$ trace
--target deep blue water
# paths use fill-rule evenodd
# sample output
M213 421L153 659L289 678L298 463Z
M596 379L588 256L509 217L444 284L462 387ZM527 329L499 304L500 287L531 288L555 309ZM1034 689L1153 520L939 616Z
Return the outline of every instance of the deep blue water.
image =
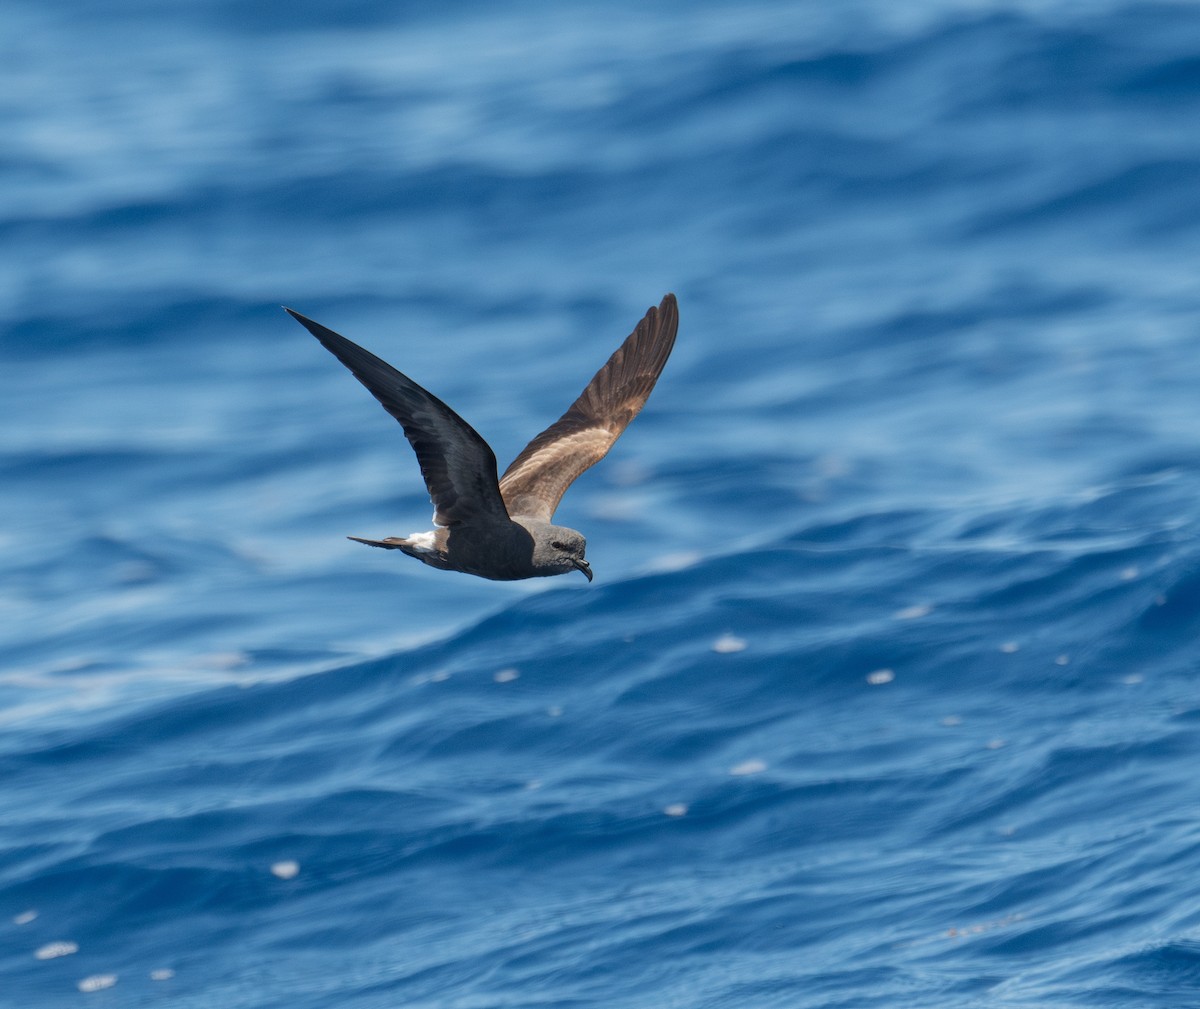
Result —
M147 3L13 0L0 17L0 1006L608 1008L1195 1007L1200 1001L1200 9L1193 5L965 0L631 4ZM642 314L669 289L681 300L680 340L657 391L610 457L569 491L557 518L585 532L595 575L504 585L441 572L345 540L426 528L429 502L400 428L279 306L290 305L377 351L459 409L507 460L561 412Z

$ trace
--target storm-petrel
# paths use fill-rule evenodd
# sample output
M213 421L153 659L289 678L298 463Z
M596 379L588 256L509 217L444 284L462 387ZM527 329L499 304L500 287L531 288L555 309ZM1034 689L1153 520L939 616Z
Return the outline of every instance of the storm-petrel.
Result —
M435 509L431 531L378 540L348 537L369 546L400 550L433 567L464 572L495 580L511 580L581 571L591 581L593 572L584 557L586 543L582 533L550 522L555 509L570 484L605 455L646 402L673 347L678 324L678 308L674 294L667 294L657 308L652 307L564 414L528 444L498 480L496 457L484 439L451 408L390 365L338 334L292 310L285 309L339 359L401 425L414 450Z

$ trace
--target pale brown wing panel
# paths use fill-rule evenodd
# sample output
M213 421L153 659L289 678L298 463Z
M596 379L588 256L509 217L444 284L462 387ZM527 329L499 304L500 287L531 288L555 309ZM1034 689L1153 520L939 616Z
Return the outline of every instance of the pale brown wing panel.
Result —
M678 310L675 295L667 294L657 308L651 308L634 331L614 353L562 417L532 440L509 466L499 485L509 513L550 519L567 488L583 472L604 457L647 400L673 348L678 325Z
M510 514L534 517L549 521L563 494L573 481L587 469L605 456L620 434L591 425L569 432L563 431L515 470L511 468L501 483L501 491Z

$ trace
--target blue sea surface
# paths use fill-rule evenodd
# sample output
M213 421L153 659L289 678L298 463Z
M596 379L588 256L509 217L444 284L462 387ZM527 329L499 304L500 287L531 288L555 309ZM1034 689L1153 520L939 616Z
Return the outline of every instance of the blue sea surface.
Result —
M481 3L10 0L0 15L0 1007L289 1009L931 1009L1185 1009L1200 1005L1200 14L1196 4L997 0ZM374 350L459 410L506 462L561 413L652 303L679 295L680 338L656 391L609 457L569 490L556 519L585 533L595 575L493 584L346 541L428 529L430 502L403 432L337 362L279 309L285 303Z

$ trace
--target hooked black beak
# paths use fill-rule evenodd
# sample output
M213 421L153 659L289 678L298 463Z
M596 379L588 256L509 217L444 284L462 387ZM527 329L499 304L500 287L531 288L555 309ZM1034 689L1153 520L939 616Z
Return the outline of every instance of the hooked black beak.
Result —
M572 561L573 565L584 574L590 583L593 579L593 574L591 570L590 565L586 560L579 558Z

